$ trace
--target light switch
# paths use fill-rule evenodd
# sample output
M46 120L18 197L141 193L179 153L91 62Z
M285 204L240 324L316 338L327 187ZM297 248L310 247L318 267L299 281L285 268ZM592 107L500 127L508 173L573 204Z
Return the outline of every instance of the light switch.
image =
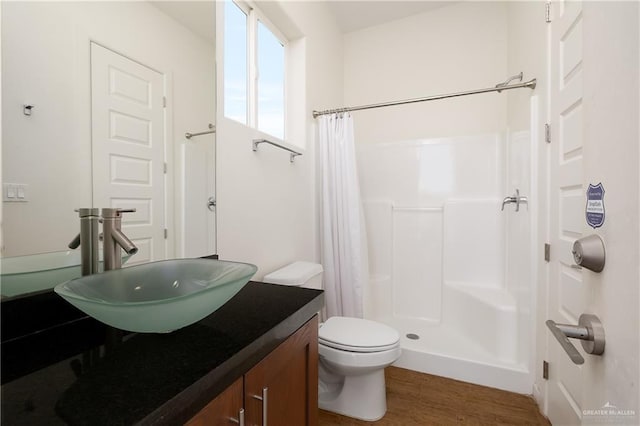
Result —
M3 202L28 202L28 184L4 183L3 186Z
M7 198L12 199L16 197L16 187L12 184L5 184L6 196Z

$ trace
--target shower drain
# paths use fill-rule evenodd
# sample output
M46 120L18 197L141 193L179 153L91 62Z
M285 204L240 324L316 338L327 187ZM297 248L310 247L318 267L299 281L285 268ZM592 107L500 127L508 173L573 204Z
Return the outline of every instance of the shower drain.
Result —
M420 336L416 334L412 333L405 334L407 338L412 340L416 340L420 339Z

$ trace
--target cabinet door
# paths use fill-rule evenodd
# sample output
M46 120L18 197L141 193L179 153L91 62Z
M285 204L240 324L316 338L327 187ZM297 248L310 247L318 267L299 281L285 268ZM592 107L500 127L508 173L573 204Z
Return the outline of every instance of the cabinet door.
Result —
M242 410L243 394L243 378L241 377L222 393L213 400L195 416L185 424L188 426L228 426L239 423L240 410Z
M245 404L247 425L286 426L317 426L318 422L318 320L315 316L247 373L245 377Z

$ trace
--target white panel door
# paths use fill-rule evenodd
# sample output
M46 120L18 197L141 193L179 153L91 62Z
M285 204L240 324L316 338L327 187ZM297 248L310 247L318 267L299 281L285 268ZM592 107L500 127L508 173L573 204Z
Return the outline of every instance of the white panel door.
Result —
M571 252L572 243L583 235L584 209L583 160L584 128L582 43L583 21L581 2L568 2L560 6L552 24L550 74L551 123L552 139L550 162L550 199L551 213L550 217L552 257L550 265L549 304L549 317L558 323L577 324L579 316L587 310L588 287L584 279L584 272L571 266L574 262ZM589 364L578 366L572 362L552 335L547 331L547 342L549 350L549 360L552 372L548 389L548 415L553 424L580 424L584 405L583 390L583 371Z
M91 42L92 153L93 183L93 206L98 207L136 208L136 212L123 214L123 232L137 245L139 251L126 265L166 259L165 226L165 135L163 99L164 93L164 78L162 74L99 45Z
M577 324L582 313L595 314L602 322L606 337L605 353L601 356L587 355L578 340L570 339L586 361L581 365L574 364L546 327L549 370L547 393L547 414L553 425L608 424L638 424L638 336L638 129L625 124L638 121L638 12L633 3L587 2L553 2L550 42L550 113L551 135L549 172L550 228L551 255L548 294L548 317L559 323ZM575 239L596 233L604 240L606 248L606 266L600 274L574 265L571 249ZM601 183L605 189L605 223L589 225L586 214L587 187ZM612 81L615 74L620 81ZM636 91L627 89L635 85Z

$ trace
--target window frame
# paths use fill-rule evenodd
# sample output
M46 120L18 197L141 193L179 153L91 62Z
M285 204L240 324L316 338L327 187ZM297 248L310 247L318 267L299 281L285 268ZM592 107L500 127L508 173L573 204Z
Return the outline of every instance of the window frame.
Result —
M287 132L288 88L289 84L287 71L289 66L289 51L288 47L289 41L285 36L253 2L241 0L226 0L235 5L247 15L247 34L246 38L247 42L247 116L247 123L240 123L276 139L286 142L287 136ZM282 138L265 132L258 128L258 79L260 71L258 67L258 22L262 23L280 43L283 47L283 55L284 59L283 68L283 134ZM223 114L225 118L229 118L224 109Z

